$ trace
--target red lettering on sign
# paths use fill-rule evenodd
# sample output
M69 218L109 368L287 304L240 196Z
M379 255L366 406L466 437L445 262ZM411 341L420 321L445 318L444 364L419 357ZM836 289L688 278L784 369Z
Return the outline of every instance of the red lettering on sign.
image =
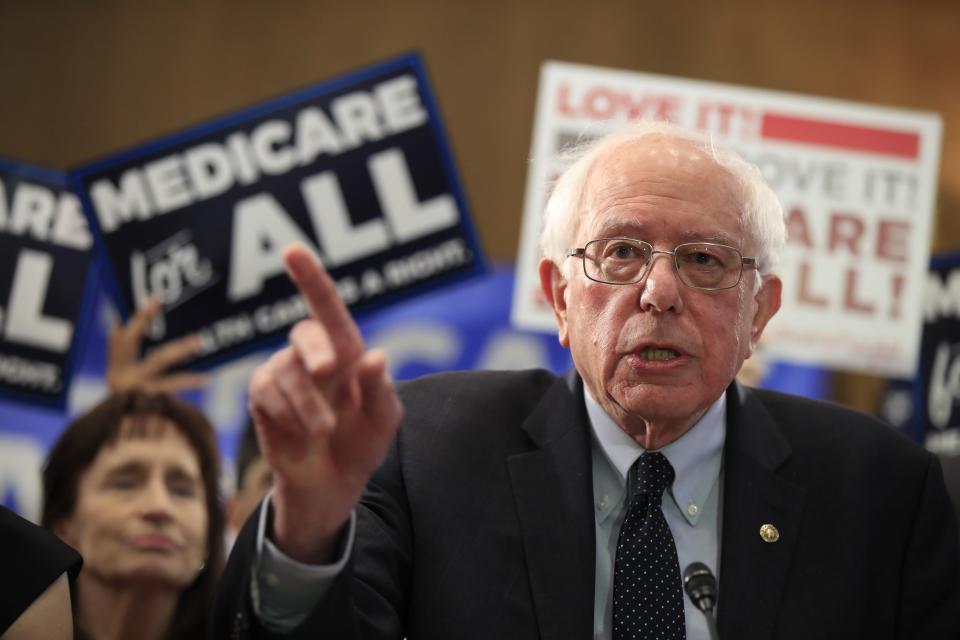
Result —
M859 255L859 244L863 236L865 228L864 222L858 217L852 214L842 213L833 213L830 219L830 229L828 241L828 248L829 252L835 252L838 246L844 245L852 255Z
M738 105L719 102L705 102L699 105L697 112L697 122L696 126L699 130L723 137L738 137L742 139L755 139L757 135L757 125L759 121L759 113Z
M908 243L911 226L908 221L881 220L878 227L877 244L876 250L877 257L896 262L907 262Z
M650 118L677 122L677 112L680 106L678 97L665 95L633 95L630 91L603 85L593 85L578 93L577 89L568 83L561 83L557 88L556 104L557 112L561 115L575 117L585 117L597 120L607 120L619 117L634 119Z
M875 305L857 299L857 288L858 272L853 268L848 268L846 274L845 280L844 303L844 309L855 312L872 315L875 313Z
M561 83L558 89L558 95L557 112L563 115L570 116L575 115L575 111L571 106L569 100L569 85L566 83Z
M822 295L816 295L810 290L811 284L811 279L810 274L812 266L809 262L805 262L800 265L798 300L801 304L818 307L826 307L828 303L827 297Z
M904 286L904 277L898 274L893 276L891 282L893 295L889 314L891 318L899 319L900 315L901 303Z
M810 233L803 210L798 207L794 207L789 210L786 217L787 235L788 240L792 243L800 244L810 249L814 248Z

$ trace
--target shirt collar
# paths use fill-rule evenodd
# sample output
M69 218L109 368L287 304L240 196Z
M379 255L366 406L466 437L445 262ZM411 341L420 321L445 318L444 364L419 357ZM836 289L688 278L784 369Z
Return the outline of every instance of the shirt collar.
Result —
M677 440L660 449L670 462L675 472L675 479L669 493L686 520L692 525L696 524L711 489L719 478L726 427L725 418L726 394L721 394L697 423ZM592 397L584 385L584 399L596 441L609 463L619 475L621 486L625 485L628 470L645 450L620 428Z

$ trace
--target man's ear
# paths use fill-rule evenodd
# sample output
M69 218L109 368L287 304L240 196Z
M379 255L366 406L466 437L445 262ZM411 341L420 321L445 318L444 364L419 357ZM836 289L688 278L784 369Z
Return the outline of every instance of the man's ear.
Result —
M774 316L781 306L782 282L777 276L773 275L764 276L760 290L755 294L756 308L752 321L750 338L751 350L755 348L760 339L763 331L770 319Z
M568 283L558 267L553 261L542 257L539 264L539 271L542 293L554 311L558 327L558 338L561 345L565 347L569 347L568 329L566 317L567 308L565 297L565 293Z

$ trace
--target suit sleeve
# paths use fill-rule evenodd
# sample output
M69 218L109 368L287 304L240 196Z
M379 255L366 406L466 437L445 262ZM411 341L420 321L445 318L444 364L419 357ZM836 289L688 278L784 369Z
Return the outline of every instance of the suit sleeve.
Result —
M941 469L935 456L927 454L928 463L925 478L903 564L898 637L904 639L960 639L960 558L956 517L947 496Z
M210 638L258 638L313 639L317 638L399 640L403 637L405 603L410 579L411 555L411 533L399 465L398 444L395 440L384 463L369 484L356 510L357 522L353 549L343 569L335 578L328 591L299 626L284 634L273 633L260 623L253 606L256 591L254 575L257 559L257 534L259 511L248 519L235 543L221 581L208 634Z

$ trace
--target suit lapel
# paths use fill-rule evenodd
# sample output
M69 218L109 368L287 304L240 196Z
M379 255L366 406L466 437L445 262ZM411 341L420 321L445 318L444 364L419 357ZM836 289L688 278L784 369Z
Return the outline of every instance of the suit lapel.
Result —
M734 382L728 393L728 425L724 456L724 482L718 615L721 638L756 639L772 637L784 586L799 528L805 491L777 473L791 455L791 449L762 403L748 390ZM779 539L765 541L759 532L764 524L774 525Z
M592 637L594 596L595 540L588 422L582 400L579 378L571 374L555 383L523 426L537 448L530 452L509 456L508 463L538 625L543 639L576 638Z

